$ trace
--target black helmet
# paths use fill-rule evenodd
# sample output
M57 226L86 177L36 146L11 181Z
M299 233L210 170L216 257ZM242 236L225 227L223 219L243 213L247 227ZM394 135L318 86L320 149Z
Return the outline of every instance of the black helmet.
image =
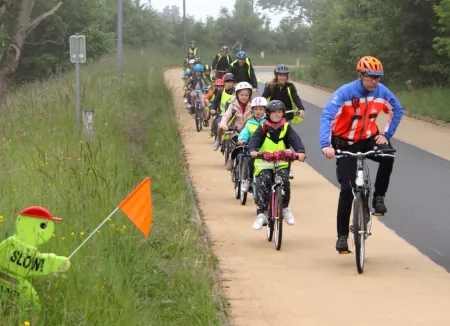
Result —
M279 109L282 109L284 113L286 112L286 108L283 102L282 102L278 100L273 100L269 102L266 107L266 114L270 114L269 113Z
M234 81L234 75L232 73L228 73L222 78L224 82L229 81Z
M276 74L289 74L290 72L290 71L288 66L284 64L280 64L275 67L274 72Z

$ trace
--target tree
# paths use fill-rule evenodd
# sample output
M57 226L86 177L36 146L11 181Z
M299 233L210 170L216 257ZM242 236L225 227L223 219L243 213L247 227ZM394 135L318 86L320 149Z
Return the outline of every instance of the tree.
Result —
M317 0L258 0L256 4L263 9L267 9L274 10L280 12L288 11L292 15L297 19L297 24L304 24L311 25L313 16L315 11L316 5Z
M0 8L3 8L2 20L6 23L3 25L7 28L11 25L11 29L5 31L7 41L0 60L0 100L6 97L8 90L12 85L14 76L19 64L24 43L30 32L39 25L42 21L56 12L62 4L62 1L50 10L45 12L31 20L31 15L35 4L35 0L0 0Z

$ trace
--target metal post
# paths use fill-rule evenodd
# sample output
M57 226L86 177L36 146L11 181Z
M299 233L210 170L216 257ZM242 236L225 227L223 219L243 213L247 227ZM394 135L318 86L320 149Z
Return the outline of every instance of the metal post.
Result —
M185 46L187 44L186 35L186 0L183 0L183 36ZM183 48L184 50L184 45Z
M77 128L79 132L80 124L80 69L78 61L76 64L75 62L76 70L76 116Z
M123 27L123 5L122 7L123 2L122 0L118 0L118 41L117 50L118 70L119 74L123 73L122 72L122 63L123 55L122 51L123 33L122 35Z

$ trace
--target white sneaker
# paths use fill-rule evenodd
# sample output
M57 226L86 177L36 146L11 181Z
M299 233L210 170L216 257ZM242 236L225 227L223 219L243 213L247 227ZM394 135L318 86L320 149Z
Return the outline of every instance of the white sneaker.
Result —
M290 170L289 175L289 179L294 179L294 175L292 171L293 170Z
M295 223L295 221L294 216L293 216L289 207L287 207L283 209L283 216L287 224L292 225L296 224Z
M243 192L247 192L249 191L250 181L246 180L241 184L241 189Z
M220 145L220 143L219 139L216 139L212 147L213 150L216 151L217 151Z
M184 98L184 103L188 103L188 102L187 98Z
M253 229L256 230L260 230L262 228L263 224L268 223L266 215L263 213L259 213L255 219L255 221L253 225Z

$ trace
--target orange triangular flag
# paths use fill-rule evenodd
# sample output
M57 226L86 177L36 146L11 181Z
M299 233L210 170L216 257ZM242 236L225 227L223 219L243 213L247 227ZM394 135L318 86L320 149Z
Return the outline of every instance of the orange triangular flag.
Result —
M151 195L150 180L148 177L118 206L136 226L143 232L147 239L150 231L152 219L152 206Z

